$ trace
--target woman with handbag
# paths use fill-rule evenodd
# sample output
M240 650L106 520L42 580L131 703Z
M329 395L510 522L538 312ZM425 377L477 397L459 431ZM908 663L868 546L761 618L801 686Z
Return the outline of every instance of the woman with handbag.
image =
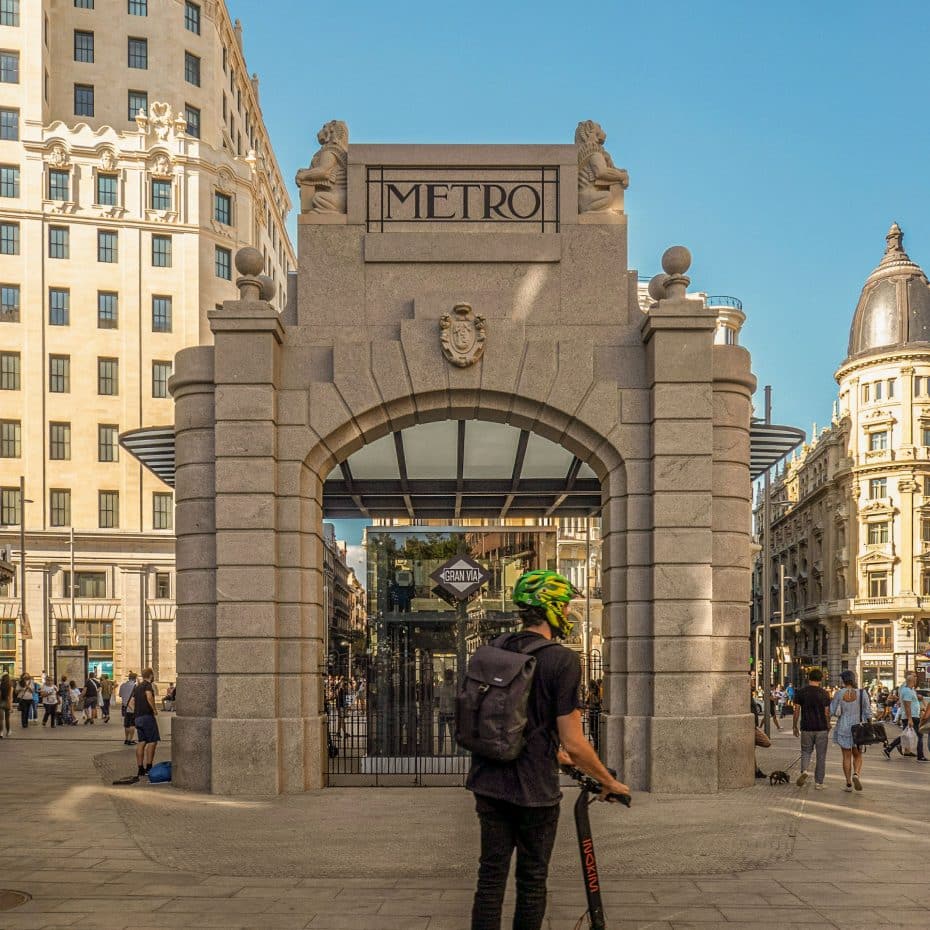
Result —
M854 725L870 720L872 716L871 704L864 692L857 689L855 672L847 669L842 672L841 677L844 687L837 690L832 700L830 708L831 716L837 717L837 723L834 729L833 740L841 748L843 769L846 779L845 791L862 791L861 776L863 757L862 750L855 743L852 730Z

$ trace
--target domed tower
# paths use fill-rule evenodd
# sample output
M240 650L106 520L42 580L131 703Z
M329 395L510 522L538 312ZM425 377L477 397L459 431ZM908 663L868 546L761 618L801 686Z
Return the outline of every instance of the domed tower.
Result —
M863 682L899 683L906 666L914 669L918 654L927 648L927 619L930 615L930 284L922 269L904 252L902 231L895 222L887 234L885 254L864 284L851 326L847 358L836 373L840 391L840 412L849 421L845 475L839 475L836 514L838 545L833 568L846 595L844 619L850 628L844 633L848 666L859 670Z

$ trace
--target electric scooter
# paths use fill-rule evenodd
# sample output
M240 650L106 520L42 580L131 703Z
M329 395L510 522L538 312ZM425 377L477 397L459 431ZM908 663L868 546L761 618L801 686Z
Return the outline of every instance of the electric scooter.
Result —
M601 898L599 877L594 849L588 808L602 791L601 784L575 767L562 767L562 771L578 783L581 790L574 806L574 813L582 871L588 907L586 914L581 916L574 930L582 930L584 920L586 915L590 930L607 930ZM607 801L618 801L627 807L631 807L631 797L627 794L610 794ZM612 776L616 777L616 773L609 769Z

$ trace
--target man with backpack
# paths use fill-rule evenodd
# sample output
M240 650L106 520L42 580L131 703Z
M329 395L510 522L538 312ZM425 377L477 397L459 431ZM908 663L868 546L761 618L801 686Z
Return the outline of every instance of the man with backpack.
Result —
M547 870L557 831L561 796L557 764L572 764L601 783L603 800L614 794L629 794L629 789L610 775L583 734L579 695L581 669L577 654L553 641L569 635L573 625L567 618L569 601L578 594L567 579L553 571L537 570L525 573L515 584L513 599L519 610L522 629L479 648L471 658L457 703L457 741L474 755L465 787L473 792L481 831L480 865L472 913L472 930L500 930L502 905L513 851L517 850L516 878L517 892L514 928L532 930L540 929L545 915Z

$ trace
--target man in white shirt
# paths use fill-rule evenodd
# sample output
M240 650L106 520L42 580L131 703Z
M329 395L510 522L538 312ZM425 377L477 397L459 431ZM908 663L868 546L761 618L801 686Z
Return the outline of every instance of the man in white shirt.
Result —
M52 729L56 724L56 720L58 700L58 692L52 680L45 676L40 689L40 698L44 712L42 723L43 728L50 718Z
M136 741L133 737L134 733L134 713L127 708L137 683L137 678L136 673L130 671L125 682L121 684L118 690L125 732L124 745L135 745Z
M906 676L905 682L899 690L899 699L904 727L913 729L917 735L917 762L924 762L930 761L924 754L923 743L923 738L919 731L918 726L921 715L920 699L916 691L917 676L915 672L909 671ZM897 749L901 753L901 736L893 741L883 748L884 755L889 759L892 750Z

